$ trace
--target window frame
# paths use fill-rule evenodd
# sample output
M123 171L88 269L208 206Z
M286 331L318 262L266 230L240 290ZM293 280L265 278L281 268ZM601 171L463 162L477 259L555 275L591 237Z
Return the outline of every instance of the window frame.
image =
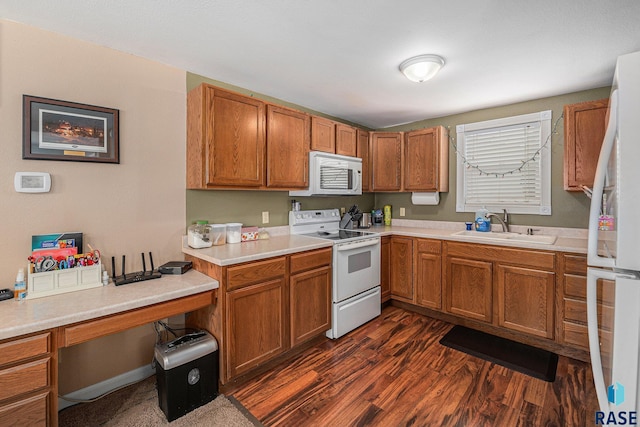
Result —
M474 212L484 207L490 211L500 211L505 208L510 213L518 214L551 215L551 128L552 110L547 110L538 112L460 125L456 125L457 141L456 153L457 171L456 194L456 212ZM477 204L467 203L465 191L467 183L466 178L467 169L464 158L466 145L465 132L519 125L532 122L538 122L540 126L540 142L541 150L537 157L540 163L539 173L540 177L540 189L541 197L540 204L534 206L512 203L507 203L499 205L493 205L481 203ZM521 159L525 161L529 159Z

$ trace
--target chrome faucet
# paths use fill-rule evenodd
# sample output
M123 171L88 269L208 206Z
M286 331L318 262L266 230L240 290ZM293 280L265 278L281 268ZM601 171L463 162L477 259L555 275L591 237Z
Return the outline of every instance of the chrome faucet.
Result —
M491 218L495 218L499 221L502 226L503 232L508 232L510 231L509 224L509 219L508 214L506 209L503 209L503 218L500 218L499 214L494 213L490 213L486 214L486 218L488 218L491 222Z

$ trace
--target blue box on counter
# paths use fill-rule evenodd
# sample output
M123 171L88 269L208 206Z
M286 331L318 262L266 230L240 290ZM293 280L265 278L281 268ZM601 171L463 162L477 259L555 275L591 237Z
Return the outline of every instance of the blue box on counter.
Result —
M60 233L40 235L32 235L32 251L44 249L57 249L62 248L75 247L78 249L78 253L83 253L83 234L79 232L73 232L69 233Z

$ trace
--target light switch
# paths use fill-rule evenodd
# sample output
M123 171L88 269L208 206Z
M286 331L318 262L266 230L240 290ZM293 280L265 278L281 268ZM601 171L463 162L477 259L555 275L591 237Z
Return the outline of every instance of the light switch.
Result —
M399 215L402 217L404 217L406 214L405 208L404 207L400 207L400 210Z

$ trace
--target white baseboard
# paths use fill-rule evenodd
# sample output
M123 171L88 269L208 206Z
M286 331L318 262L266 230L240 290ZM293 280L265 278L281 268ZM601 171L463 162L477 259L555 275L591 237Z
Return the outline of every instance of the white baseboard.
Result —
M119 375L68 394L64 396L74 399L82 399L86 400L91 399L128 384L140 381L150 376L155 374L155 369L149 364ZM75 402L70 402L59 396L58 401L58 411L77 404Z

